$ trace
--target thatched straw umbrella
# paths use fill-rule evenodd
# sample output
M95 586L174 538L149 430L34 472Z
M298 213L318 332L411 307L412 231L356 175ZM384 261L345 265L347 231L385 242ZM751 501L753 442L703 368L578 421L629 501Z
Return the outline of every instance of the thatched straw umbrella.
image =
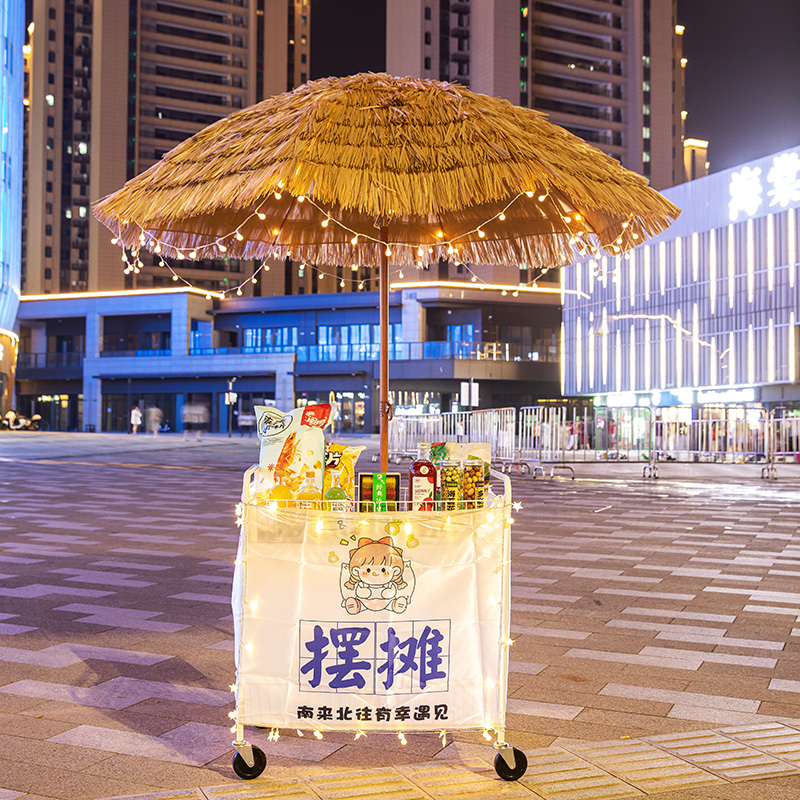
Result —
M380 263L381 337L380 394L382 472L388 468L388 261L409 267L445 257L476 264L522 264L551 267L572 263L580 253L602 249L617 254L664 230L681 212L647 185L646 180L568 132L546 121L539 113L447 83L377 74L358 75L318 80L235 113L203 129L165 155L161 161L94 206L95 216L115 233L121 246L154 250L167 257L201 258L222 253L237 259L288 258L319 264Z

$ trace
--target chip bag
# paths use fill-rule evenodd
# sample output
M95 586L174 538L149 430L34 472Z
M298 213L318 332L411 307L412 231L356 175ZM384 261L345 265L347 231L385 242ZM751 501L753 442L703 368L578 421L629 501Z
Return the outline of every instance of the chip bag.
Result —
M324 496L331 484L330 470L341 470L340 485L347 493L351 499L355 499L355 465L361 453L365 450L365 446L354 447L328 442L326 446L324 485L322 491Z
M304 481L306 471L314 471L316 487L322 490L325 449L324 428L330 423L331 407L328 403L297 408L287 413L265 406L255 406L258 436L261 442L259 463L260 475L256 493L268 491L276 482L275 472L283 471L285 483L295 495Z

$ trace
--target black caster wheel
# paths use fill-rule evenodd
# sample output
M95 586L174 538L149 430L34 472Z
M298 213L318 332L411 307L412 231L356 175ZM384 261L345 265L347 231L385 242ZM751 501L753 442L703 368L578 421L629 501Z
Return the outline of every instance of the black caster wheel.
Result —
M513 752L515 761L515 765L513 769L509 767L502 755L499 753L495 756L494 765L496 772L500 778L506 781L516 781L524 775L527 769L527 759L524 753L517 748L513 748Z
M265 753L260 748L253 746L252 751L254 759L254 763L252 767L248 765L244 758L238 752L234 755L233 762L233 771L241 778L247 780L255 779L264 771L267 761Z

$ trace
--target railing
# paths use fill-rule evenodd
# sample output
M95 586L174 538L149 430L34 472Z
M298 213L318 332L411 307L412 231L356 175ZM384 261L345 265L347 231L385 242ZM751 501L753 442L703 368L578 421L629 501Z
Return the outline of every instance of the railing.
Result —
M171 349L141 349L137 350L104 350L100 352L100 357L142 357L167 356L171 355Z
M653 464L657 461L719 463L773 463L777 461L800 460L800 416L783 417L760 409L748 409L738 419L698 419L685 421L653 418L655 410L647 407L623 408L583 408L555 404L543 406L395 417L390 423L390 455L396 459L414 456L419 441L487 442L491 444L493 460L505 464L572 464L582 461L638 461Z
M389 359L397 361L414 360L473 360L526 362L553 361L557 358L546 345L524 345L513 343L479 342L398 342L390 344L388 348ZM256 347L226 347L222 348L194 347L189 349L189 355L198 356L265 354L276 354L295 353L298 363L310 362L369 361L379 360L381 346L376 343L358 344L306 345L279 345Z
M57 352L55 353L20 353L17 362L18 369L43 369L66 368L80 368L84 358L84 354L77 352Z

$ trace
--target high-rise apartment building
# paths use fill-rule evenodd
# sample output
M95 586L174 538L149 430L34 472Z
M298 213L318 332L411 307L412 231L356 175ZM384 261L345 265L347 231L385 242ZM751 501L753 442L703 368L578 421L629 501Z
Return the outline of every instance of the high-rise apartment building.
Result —
M654 188L661 189L684 181L682 136L684 99L683 27L677 24L675 0L387 0L387 72L459 82L478 92L506 98L513 103L545 112L549 119L620 161L624 166L648 177Z
M171 275L153 257L142 254L144 266L139 274L124 276L118 248L111 244L109 232L92 218L91 203L116 190L190 135L228 114L306 81L309 67L310 0L27 0L35 27L29 60L30 103L26 127L27 178L25 196L23 291L27 294L138 288L171 284ZM194 285L215 290L240 283L253 269L253 263L222 259L195 263L181 271Z

